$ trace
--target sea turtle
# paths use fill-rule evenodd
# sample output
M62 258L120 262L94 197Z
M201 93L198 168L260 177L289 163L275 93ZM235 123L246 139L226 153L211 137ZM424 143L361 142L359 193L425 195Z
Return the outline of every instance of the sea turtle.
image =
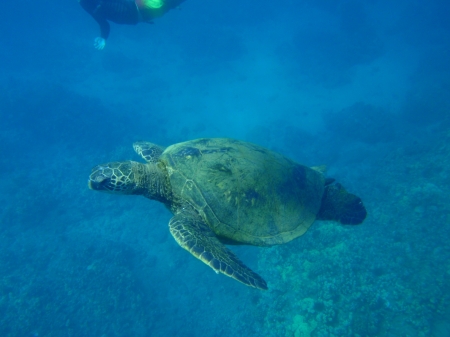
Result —
M137 142L133 144L134 150L145 160L146 164L133 161L113 162L95 166L89 178L89 187L94 190L118 194L141 195L164 203L174 215L169 222L169 229L178 244L216 271L231 277L249 286L267 290L266 282L236 257L224 244L244 244L266 246L285 243L304 234L315 220L332 220L347 224L359 224L366 218L366 211L360 198L347 192L340 184L334 183L332 179L326 179L320 170L301 165L279 154L251 143L225 138L205 138L175 144L165 148L149 142Z

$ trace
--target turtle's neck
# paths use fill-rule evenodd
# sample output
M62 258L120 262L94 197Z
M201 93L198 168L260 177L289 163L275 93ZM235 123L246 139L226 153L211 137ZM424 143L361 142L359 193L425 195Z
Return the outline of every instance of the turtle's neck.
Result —
M135 174L135 180L137 183L137 187L145 197L162 202L167 205L171 203L171 195L172 197L171 189L168 177L166 172L164 168L160 164L156 163L150 163L144 164L136 162L133 169Z

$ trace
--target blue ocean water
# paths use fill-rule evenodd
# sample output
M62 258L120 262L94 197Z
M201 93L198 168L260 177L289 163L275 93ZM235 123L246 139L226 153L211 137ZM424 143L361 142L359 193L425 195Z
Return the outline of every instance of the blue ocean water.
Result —
M141 337L152 336L293 336L297 337L368 336L450 337L450 324L449 171L450 161L450 5L445 1L328 0L211 2L188 0L152 24L113 25L104 51L94 50L93 41L99 34L98 25L75 1L49 2L25 1L3 3L0 15L0 167L0 336L43 336ZM171 214L162 204L137 196L118 196L92 192L86 184L92 166L113 160L140 160L131 147L134 141L145 140L164 145L203 137L229 137L257 143L309 166L326 164L329 175L363 199L369 214L363 225L350 227L331 222L316 222L306 234L284 245L270 247L236 246L229 248L268 282L269 291L254 290L213 271L179 247L167 229Z

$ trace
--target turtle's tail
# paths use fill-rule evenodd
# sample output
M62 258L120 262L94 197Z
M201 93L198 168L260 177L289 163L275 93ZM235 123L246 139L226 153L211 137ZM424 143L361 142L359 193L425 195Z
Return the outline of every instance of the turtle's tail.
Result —
M337 221L343 224L357 225L363 222L367 214L366 210L361 199L355 195L347 192L341 184L337 183L325 186L324 194L323 194L321 207L317 217L318 220L328 220Z

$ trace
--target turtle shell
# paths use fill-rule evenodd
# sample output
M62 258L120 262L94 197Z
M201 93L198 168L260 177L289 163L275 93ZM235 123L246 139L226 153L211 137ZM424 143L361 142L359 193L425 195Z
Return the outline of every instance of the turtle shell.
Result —
M324 189L324 178L322 174L308 167L299 164L277 153L250 143L229 139L201 139L175 144L167 148L160 157L160 161L167 169L174 199L178 201L174 207L182 207L184 202L193 206L205 220L220 239L227 243L243 243L255 245L269 245L285 243L303 234L314 221L319 210Z

